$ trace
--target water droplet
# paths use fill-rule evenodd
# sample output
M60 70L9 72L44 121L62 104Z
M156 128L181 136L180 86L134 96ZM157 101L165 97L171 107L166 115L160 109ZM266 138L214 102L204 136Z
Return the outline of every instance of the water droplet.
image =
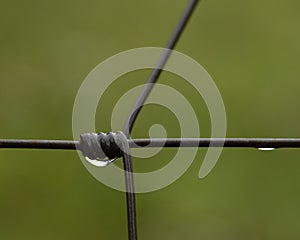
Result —
M109 165L114 162L117 158L112 159L108 160L98 160L90 159L87 157L85 157L86 160L94 166L99 167L105 167Z
M274 148L258 148L258 150L263 151L272 151L276 149Z

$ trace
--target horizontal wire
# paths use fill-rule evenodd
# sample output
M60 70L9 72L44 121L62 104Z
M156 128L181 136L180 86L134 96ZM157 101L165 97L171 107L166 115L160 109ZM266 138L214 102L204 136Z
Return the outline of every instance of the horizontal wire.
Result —
M199 147L197 148L204 147L215 147L238 148L300 148L300 138L177 138L159 139L132 139L132 143L128 142L130 146L134 147L134 143L142 147Z
M41 140L21 139L0 139L0 148L19 148L40 149L54 149L71 150L75 150L80 147L79 146L79 141L63 140Z
M143 147L150 148L167 147L165 148L186 147L214 147L237 148L300 148L300 138L169 138L165 139L161 138L153 138L151 139L129 139L128 142L130 147L133 148ZM12 148L35 149L56 149L73 150L80 149L80 141L56 140L36 140L14 139L0 139L0 148Z

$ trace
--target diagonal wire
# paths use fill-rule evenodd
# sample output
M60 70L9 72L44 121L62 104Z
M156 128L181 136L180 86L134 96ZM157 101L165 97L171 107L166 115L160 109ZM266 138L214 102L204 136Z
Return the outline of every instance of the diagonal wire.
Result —
M148 80L142 92L136 102L125 124L124 131L125 135L129 138L136 119L141 109L152 89L155 83L161 74L162 70L170 56L171 52L170 50L174 48L182 33L196 6L199 0L191 0L188 4L187 8L185 9L184 13L174 31L167 45L167 50L162 55L156 67L153 71ZM133 171L131 155L125 160L123 157L123 162L125 174L126 190L127 207L128 227L128 232L129 240L137 240L137 232L136 213L136 209L134 187ZM129 188L133 191L128 191Z
M135 104L127 120L124 131L125 135L129 136L131 132L138 115L151 91L158 79L171 54L171 50L175 47L182 33L199 1L200 0L191 0L188 5L184 12L169 41L164 52L161 57L156 67L152 72L145 86Z
M168 44L157 65L150 76L141 94L137 100L126 122L124 130L128 142L126 143L129 149L139 147L229 147L274 148L300 148L300 138L214 138L188 138L150 139L129 139L132 130L135 122L145 102L161 73L171 54L171 50L173 50L180 37L197 4L201 0L191 0L188 5L183 15L175 29L170 39ZM125 173L126 189L127 214L128 218L128 230L129 240L137 240L136 211L134 188L133 171L131 156L124 153L123 156L123 161ZM56 140L37 140L15 139L0 139L0 148L19 148L42 149L56 149L73 150L80 149L80 141Z

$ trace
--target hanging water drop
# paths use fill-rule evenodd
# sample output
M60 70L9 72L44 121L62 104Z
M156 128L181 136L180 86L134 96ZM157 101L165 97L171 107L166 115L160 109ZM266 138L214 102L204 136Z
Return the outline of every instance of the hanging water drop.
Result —
M273 151L276 149L274 148L258 148L258 150L263 151Z
M117 158L112 159L104 161L102 160L97 160L91 159L86 156L85 159L91 164L97 167L105 167L109 165L114 162Z

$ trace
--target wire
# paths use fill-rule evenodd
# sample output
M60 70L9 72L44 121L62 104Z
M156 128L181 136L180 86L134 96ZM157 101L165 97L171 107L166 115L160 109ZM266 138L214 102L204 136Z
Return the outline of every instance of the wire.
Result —
M200 0L191 0L188 5L184 12L169 41L166 47L167 50L163 53L156 67L152 72L147 82L135 104L131 111L126 123L124 131L125 135L129 136L131 132L135 122L145 102L151 91L158 79L162 71L170 56L171 52L170 50L174 49L182 33L199 1Z
M300 148L300 138L171 138L167 139L132 139L129 143L130 148L134 148L136 144L142 147L203 147L214 147L237 148Z
M79 141L58 140L37 140L17 139L0 139L0 148L14 148L43 149L55 149L72 150L76 150L76 147L80 146L79 145Z
M125 174L126 194L128 225L128 232L129 240L137 240L136 210L132 159L130 153L130 148L145 147L237 147L268 148L272 149L279 148L300 148L300 138L291 138L287 139L281 138L261 138L229 138L225 139L217 138L212 139L208 138L180 138L158 139L129 139L132 130L138 116L145 102L158 79L171 54L171 50L174 49L192 14L197 5L200 0L190 0L190 1L172 35L158 63L148 79L147 83L143 89L140 95L131 111L125 124L122 144L126 151L122 154ZM54 149L73 150L80 149L80 141L56 140L36 140L14 139L0 139L0 148L16 148L39 149Z
M164 139L156 138L151 139L129 139L128 142L130 148L136 148L140 147L151 148L156 148L160 147L171 148L183 147L187 148L194 147L202 148L213 147L236 148L300 148L300 138L224 138L172 138ZM36 140L14 139L0 139L0 148L11 148L34 149L50 149L73 150L80 149L80 145L79 141L57 140Z
M133 172L131 155L130 150L130 148L127 137L124 133L119 133L119 137L121 145L120 147L124 150L123 156L124 172L125 176L126 192L127 214L128 236L129 240L136 240L137 238L137 234L136 213L135 194L134 185ZM125 166L127 167L125 171Z
M191 0L188 5L184 13L176 27L167 45L167 50L162 55L156 67L152 72L142 92L136 102L130 113L128 118L125 124L124 131L125 135L129 138L133 127L137 117L145 102L153 87L155 83L158 79L161 73L163 68L168 60L170 56L171 52L170 50L174 48L182 33L196 6L199 0ZM126 161L124 156L123 158L123 162L125 173L125 177L126 187L131 189L134 191L130 192L126 191L127 206L128 226L128 230L129 240L137 240L136 208L134 188L133 169L131 157L132 156L128 155Z

